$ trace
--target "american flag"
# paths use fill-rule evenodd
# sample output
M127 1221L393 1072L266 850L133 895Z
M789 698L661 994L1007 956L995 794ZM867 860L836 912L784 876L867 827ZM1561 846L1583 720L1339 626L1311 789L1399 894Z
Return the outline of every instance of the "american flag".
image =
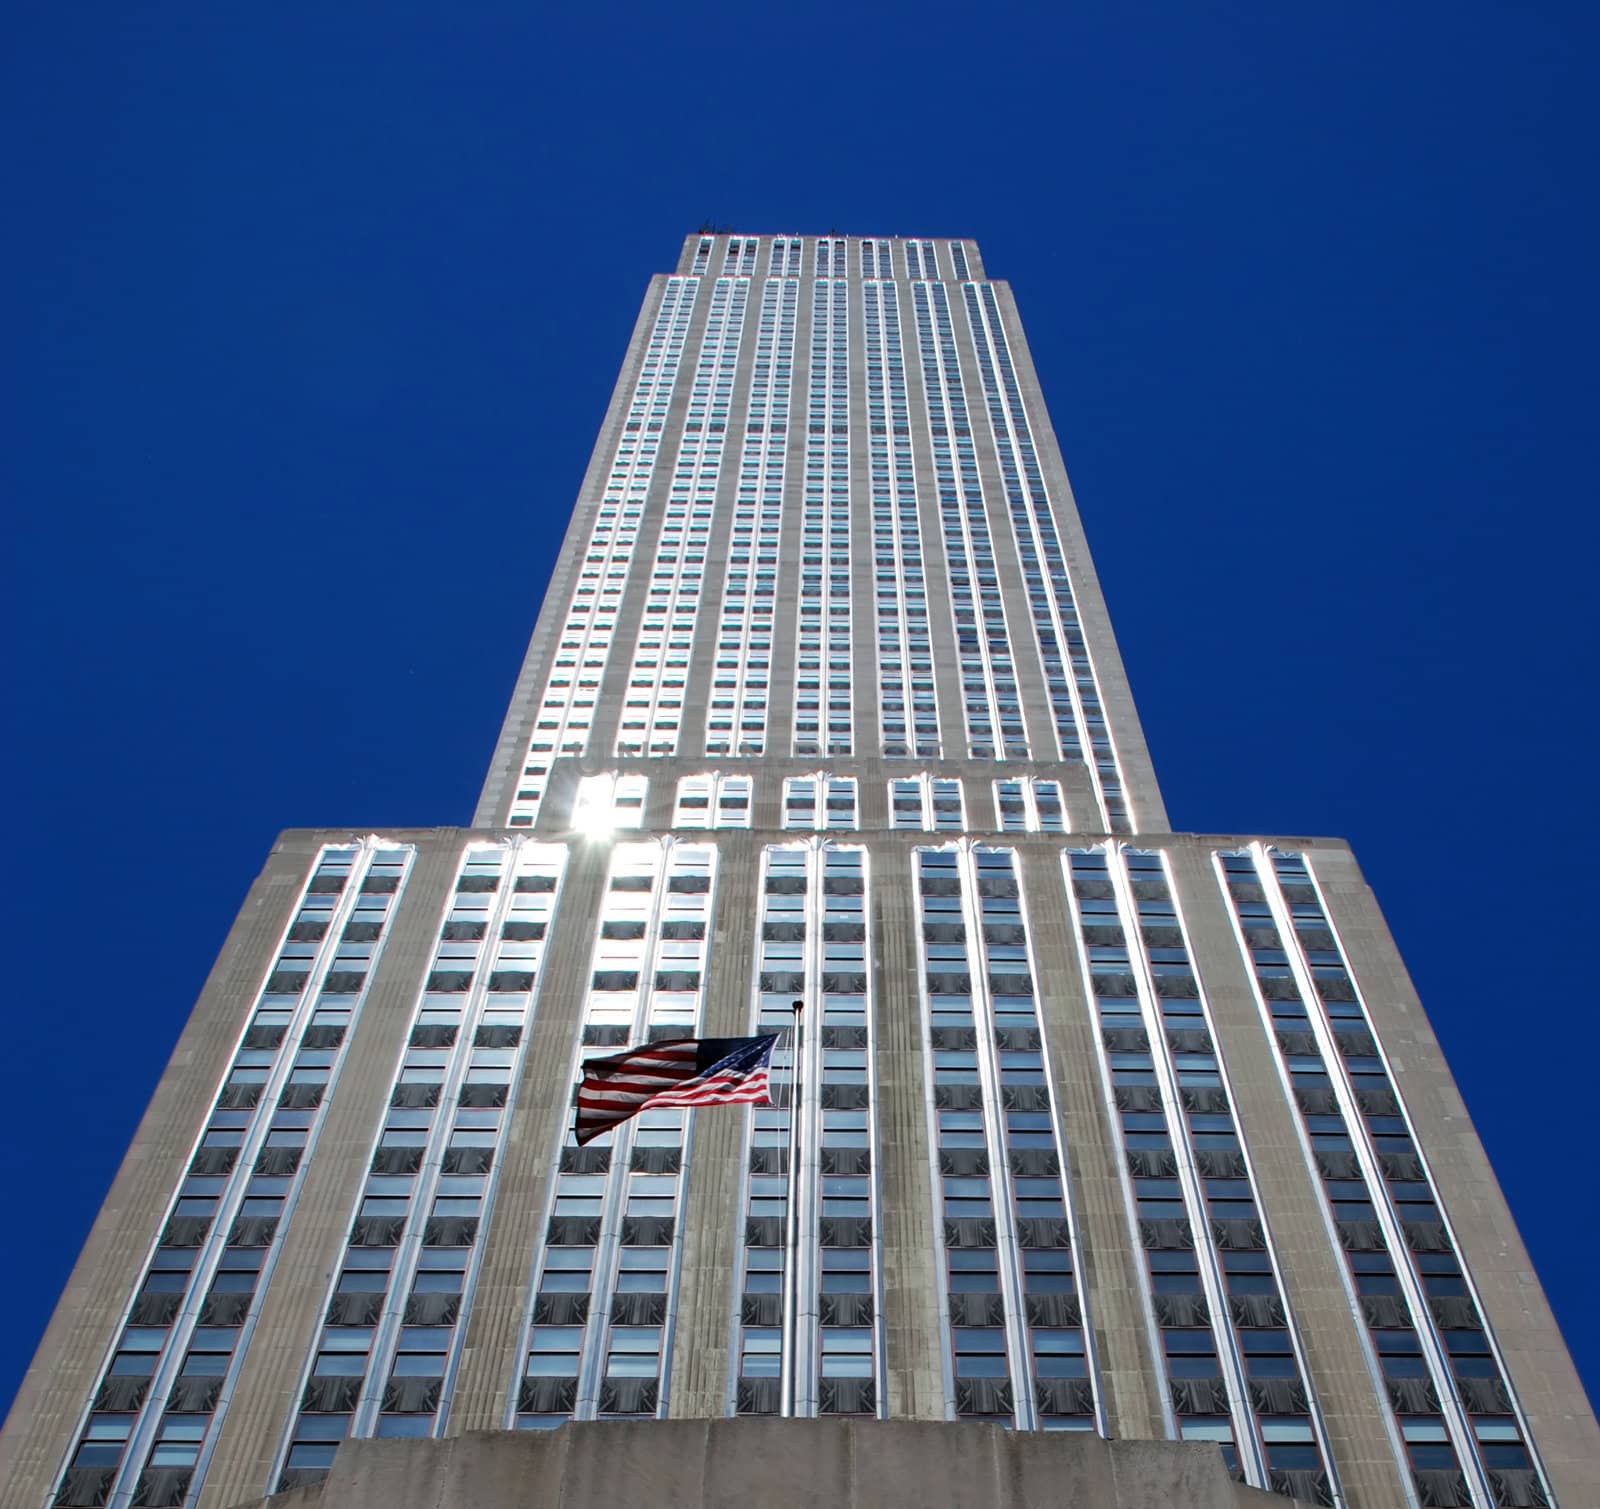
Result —
M586 1060L577 1096L576 1141L582 1145L644 1109L656 1107L695 1107L714 1104L768 1104L769 1061L777 1035L755 1037L664 1040L611 1056Z

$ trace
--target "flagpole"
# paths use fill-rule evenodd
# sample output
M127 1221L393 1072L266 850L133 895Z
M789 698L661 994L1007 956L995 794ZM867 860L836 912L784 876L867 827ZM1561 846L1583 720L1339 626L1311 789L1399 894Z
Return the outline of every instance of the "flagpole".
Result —
M798 999L792 1003L794 1018L791 1048L784 1262L784 1272L781 1364L782 1368L780 1413L781 1417L793 1417L795 1408L797 1370L796 1345L798 1302L799 1298L797 1264L799 1219L798 1202L801 1037L803 1001Z

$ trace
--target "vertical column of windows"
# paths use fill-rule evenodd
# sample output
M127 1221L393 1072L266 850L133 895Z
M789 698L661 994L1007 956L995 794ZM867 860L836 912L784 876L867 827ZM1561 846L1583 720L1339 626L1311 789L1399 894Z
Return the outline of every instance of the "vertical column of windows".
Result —
M848 292L844 241L820 242L818 270L813 292L802 531L802 552L797 651L794 752L800 755L827 753L847 755L853 752L850 601L849 364ZM831 247L832 275L823 249Z
M970 757L977 758L1028 758L1028 750L1011 648L963 388L945 284L920 282L912 284L943 533L948 563Z
M790 1106L793 1054L787 1041L775 1056L773 1106L751 1111L742 1273L733 1400L736 1413L777 1413L781 1390L788 1116L800 1115L802 1152L798 1178L796 1414L880 1414L882 1357L880 1256L877 1235L877 1192L871 1151L875 1144L874 1060L865 850L827 846L769 847L765 852L754 1031L780 1031L793 1025L792 1000L807 1001L800 1105Z
M1250 957L1260 1008L1269 1026L1319 1175L1407 1459L1423 1502L1447 1506L1536 1503L1549 1499L1521 1419L1345 958L1305 859L1302 855L1260 852L1219 855L1219 870L1242 945Z
M515 842L470 846L465 852L416 1006L345 1249L330 1288L325 1319L302 1386L300 1408L290 1427L275 1492L324 1477L340 1440L349 1436L426 1437L440 1433L447 1412L480 1245L510 1113L508 1104L536 999L539 969L566 859L565 847Z
M1071 851L1067 857L1069 894L1092 989L1102 1043L1102 1070L1112 1090L1124 1149L1129 1164L1139 1238L1144 1252L1169 1400L1181 1433L1218 1441L1231 1468L1239 1471L1230 1393L1224 1378L1213 1325L1212 1307L1203 1293L1191 1214L1176 1181L1177 1159L1173 1120L1182 1116L1182 1106L1171 1104L1156 1082L1142 1003L1129 960L1127 938L1104 851ZM1231 1171L1231 1163L1213 1165Z
M810 848L770 846L764 850L757 967L754 1030L784 1033L771 1059L771 1108L751 1108L747 1147L747 1178L744 1190L743 1266L735 1347L734 1407L737 1414L778 1414L781 1396L785 1252L788 1188L788 1141L792 1101L794 1052L792 1001L807 998L811 983L807 957L811 854Z
M1257 1485L1320 1504L1336 1501L1321 1426L1281 1285L1207 1011L1163 860L1155 851L1072 852L1067 863L1082 942L1096 990L1106 1062L1118 1097L1153 1102L1163 1127L1129 1128L1125 1110L1122 1141L1134 1190L1175 1411L1185 1439L1218 1439L1232 1464Z
M798 292L796 278L768 278L763 290L718 637L714 683L707 717L705 750L708 755L765 753L776 579L779 551Z
M1011 521L1040 650L1053 722L1063 759L1085 759L1087 751L1108 832L1131 832L1120 772L1070 582L1065 555L1048 496L994 292L990 284L966 284L963 291Z
M1012 850L959 847L917 850L915 861L922 936L921 984L931 1074L949 1351L956 1415L1025 1428L1092 1429L1097 1415L1092 1369L1077 1282L1063 1156L1046 1068L1023 903Z
M681 1256L679 1214L692 1111L649 1110L583 1147L576 1144L570 1122L564 1136L546 1236L535 1256L532 1309L512 1425L520 1429L552 1428L564 1420L661 1415L666 1410L665 1381L670 1358L672 1302ZM695 1036L703 1006L716 850L667 841L617 846L601 911L582 1044L611 1051L626 1043Z
M897 289L887 270L888 246L883 243L878 258L883 281L868 281L863 288L869 443L882 748L885 756L939 757L940 749L917 494L912 452Z
M750 828L753 780L751 776L712 773L701 776L684 777L679 781L673 824L675 828L699 829L718 828Z
M774 238L770 272L773 277L798 278L802 269L803 246L802 237L781 237Z
M969 280L968 265L964 243L960 241L952 241L949 246L956 280L963 283Z
M1002 831L1018 831L1064 833L1068 830L1066 809L1060 781L1025 777L993 782L998 823Z
M370 844L322 849L212 1106L117 1339L92 1395L80 1435L64 1467L52 1502L63 1505L181 1504L202 1479L236 1372L321 1120L327 1089L337 1072L414 851Z
M669 278L640 370L565 621L540 702L521 779L508 816L508 827L530 827L536 820L554 757L585 752L603 674L612 647L620 605L698 292L699 278ZM709 253L709 241L703 241L697 267Z
M672 1300L681 1259L682 1234L678 1224L693 1114L682 1110L648 1111L613 1134L611 1219L616 1229L617 1257L609 1298L590 1321L597 1334L593 1375L580 1390L580 1409L591 1406L599 1418L665 1414L665 1371L670 1360ZM699 1031L710 943L716 850L704 847L673 846L668 849L652 970L635 1028L635 1041L693 1036Z
M731 237L726 248L722 270L722 276L750 278L754 275L756 258L760 241L760 237Z
M892 257L892 245L890 241L869 239L862 242L860 267L862 280L892 280L894 276Z
M894 828L905 829L964 831L965 821L961 780L951 778L939 778L923 774L915 777L897 779L890 783L891 819Z
M816 1152L802 1167L809 1178L813 1162L818 1189L817 1250L804 1292L818 1329L813 1357L819 1377L814 1396L799 1390L796 1408L807 1414L812 1397L819 1414L880 1414L883 1341L880 1316L881 1262L878 1239L878 1197L871 1150L876 1146L874 1012L871 998L866 849L824 846L817 855L821 894L812 915L817 941L818 987L809 1000L821 1009L811 1024L808 1066L803 1078L811 1123L803 1129L803 1146Z
M783 827L787 829L852 829L857 827L857 781L855 777L832 777L822 772L814 775L786 778L784 785Z
M703 275L708 269L710 257L715 243L710 236L702 236L699 241L696 250L692 267L692 273L696 276Z
M932 241L909 240L904 244L908 277L912 280L937 280L939 276L935 247Z
M618 755L675 755L677 748L688 668L704 573L749 288L749 280L721 277L714 283L704 338L695 372L625 698L615 747Z
M1194 1146L1187 1136L1223 1138L1226 1145L1206 1148L1205 1167L1221 1176L1242 1172L1242 1156L1235 1163L1230 1133L1210 1123L1212 1098L1194 1090L1197 1124L1185 1126L1186 1092L1162 1087L1155 1071L1145 1007L1132 963L1118 895L1105 850L1071 851L1066 856L1068 891L1100 1029L1102 1073L1110 1087L1130 1175L1139 1242L1143 1249L1170 1409L1181 1437L1216 1441L1232 1471L1243 1474L1238 1436L1259 1459L1259 1447L1244 1408L1241 1370L1219 1304L1214 1251L1196 1231L1204 1228L1204 1204L1178 1181L1179 1149ZM1257 1482L1263 1474L1259 1460L1254 1463Z

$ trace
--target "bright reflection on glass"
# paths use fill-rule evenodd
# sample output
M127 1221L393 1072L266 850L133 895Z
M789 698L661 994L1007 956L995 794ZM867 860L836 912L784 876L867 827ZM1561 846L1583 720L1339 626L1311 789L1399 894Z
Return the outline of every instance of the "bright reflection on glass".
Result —
M580 783L574 809L573 828L591 838L599 839L609 836L617 826L614 799L615 778L609 775L584 778Z
M574 830L594 839L603 839L617 829L639 827L642 820L647 780L643 777L607 773L583 778L579 784L573 810L572 825Z

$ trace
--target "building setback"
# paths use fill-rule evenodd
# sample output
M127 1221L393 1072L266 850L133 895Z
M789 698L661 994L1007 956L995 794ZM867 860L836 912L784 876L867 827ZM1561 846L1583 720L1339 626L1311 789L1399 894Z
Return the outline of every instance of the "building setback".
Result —
M221 1509L298 1488L297 1504L587 1504L606 1460L694 1461L701 1476L655 1502L711 1502L710 1478L781 1460L828 1477L830 1502L888 1503L916 1460L995 1474L994 1503L1068 1502L1028 1483L1078 1483L1076 1503L1245 1505L1255 1489L1348 1508L1600 1504L1600 1433L1500 1191L1374 899L1342 841L1171 832L1012 297L969 241L696 235L649 289L469 829L285 832L245 901L0 1434L0 1504ZM648 1112L584 1148L572 1138L572 1087L583 1055L664 1036L732 1036L779 1030L773 1107ZM797 1115L795 1305L783 1313L790 1113ZM780 1413L785 1332L793 1332L794 1413L852 1425L748 1419ZM535 1441L478 1434L624 1419ZM790 1006L806 1002L796 1096ZM954 1420L1071 1437L1020 1442Z

